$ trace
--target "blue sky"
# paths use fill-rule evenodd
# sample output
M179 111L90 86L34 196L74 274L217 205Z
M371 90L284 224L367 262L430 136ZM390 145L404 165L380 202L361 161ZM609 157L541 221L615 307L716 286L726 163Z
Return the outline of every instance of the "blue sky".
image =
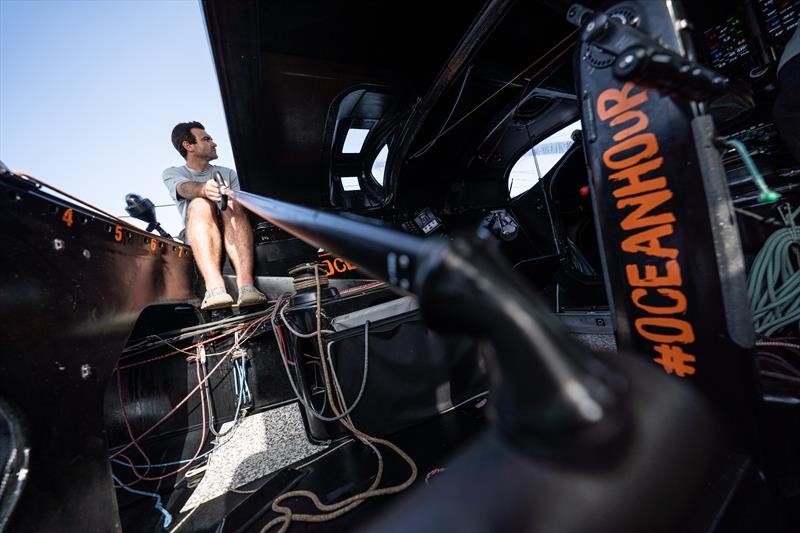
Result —
M217 165L234 166L218 85L199 3L194 0L0 0L0 159L11 169L27 172L114 214L124 215L124 196L131 191L150 198L156 204L172 203L160 179L165 167L183 164L183 160L170 144L170 133L176 122L200 120L219 145ZM159 220L174 236L182 225L174 206L157 209Z

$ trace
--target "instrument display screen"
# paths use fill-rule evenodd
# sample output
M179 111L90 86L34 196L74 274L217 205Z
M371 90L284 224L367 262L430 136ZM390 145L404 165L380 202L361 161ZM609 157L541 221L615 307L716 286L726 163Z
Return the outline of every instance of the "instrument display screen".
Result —
M724 70L736 64L749 55L750 51L742 19L737 16L731 16L723 22L710 27L704 31L705 43L712 67L719 70Z
M786 40L790 38L800 19L800 0L755 0L755 6L760 18L765 32L767 33L768 39L771 43L778 43Z

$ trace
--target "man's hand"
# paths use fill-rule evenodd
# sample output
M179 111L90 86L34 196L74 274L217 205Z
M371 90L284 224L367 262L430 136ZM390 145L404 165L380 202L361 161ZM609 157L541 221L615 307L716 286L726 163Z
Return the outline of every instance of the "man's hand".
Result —
M215 179L211 179L205 182L201 182L185 181L178 184L176 188L179 197L189 199L201 197L216 203L221 201L223 194L228 194L229 188L224 186L220 188ZM231 200L229 197L229 205L231 205Z
M222 197L221 193L220 188L214 179L210 179L204 183L202 190L202 196L207 199L213 202L217 202L221 201Z

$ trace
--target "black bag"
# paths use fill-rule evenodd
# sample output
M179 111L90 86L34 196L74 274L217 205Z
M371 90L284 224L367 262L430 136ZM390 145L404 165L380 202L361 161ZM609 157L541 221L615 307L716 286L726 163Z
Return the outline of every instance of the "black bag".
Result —
M488 381L482 355L483 345L473 338L438 334L428 329L423 322L419 311L415 310L369 323L368 356L368 375L362 396L351 414L352 421L358 429L375 436L386 435L446 411L464 401L486 392L488 388ZM326 348L330 342L331 358L347 405L351 406L359 395L364 369L365 330L362 325L329 335L325 339ZM325 440L311 434L312 440Z

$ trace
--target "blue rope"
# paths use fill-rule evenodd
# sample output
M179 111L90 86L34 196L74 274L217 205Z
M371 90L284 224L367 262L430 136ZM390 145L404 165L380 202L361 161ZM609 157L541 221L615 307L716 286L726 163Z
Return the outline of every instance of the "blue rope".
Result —
M172 522L172 515L162 506L160 495L131 488L125 485L112 473L113 480L125 490L132 493L153 498L157 501L154 506L163 516L163 528L168 529Z
M239 372L240 384L244 391L244 402L248 404L252 402L252 395L246 377L246 362L244 358L241 358L235 361L236 367ZM237 409L238 412L238 406Z

